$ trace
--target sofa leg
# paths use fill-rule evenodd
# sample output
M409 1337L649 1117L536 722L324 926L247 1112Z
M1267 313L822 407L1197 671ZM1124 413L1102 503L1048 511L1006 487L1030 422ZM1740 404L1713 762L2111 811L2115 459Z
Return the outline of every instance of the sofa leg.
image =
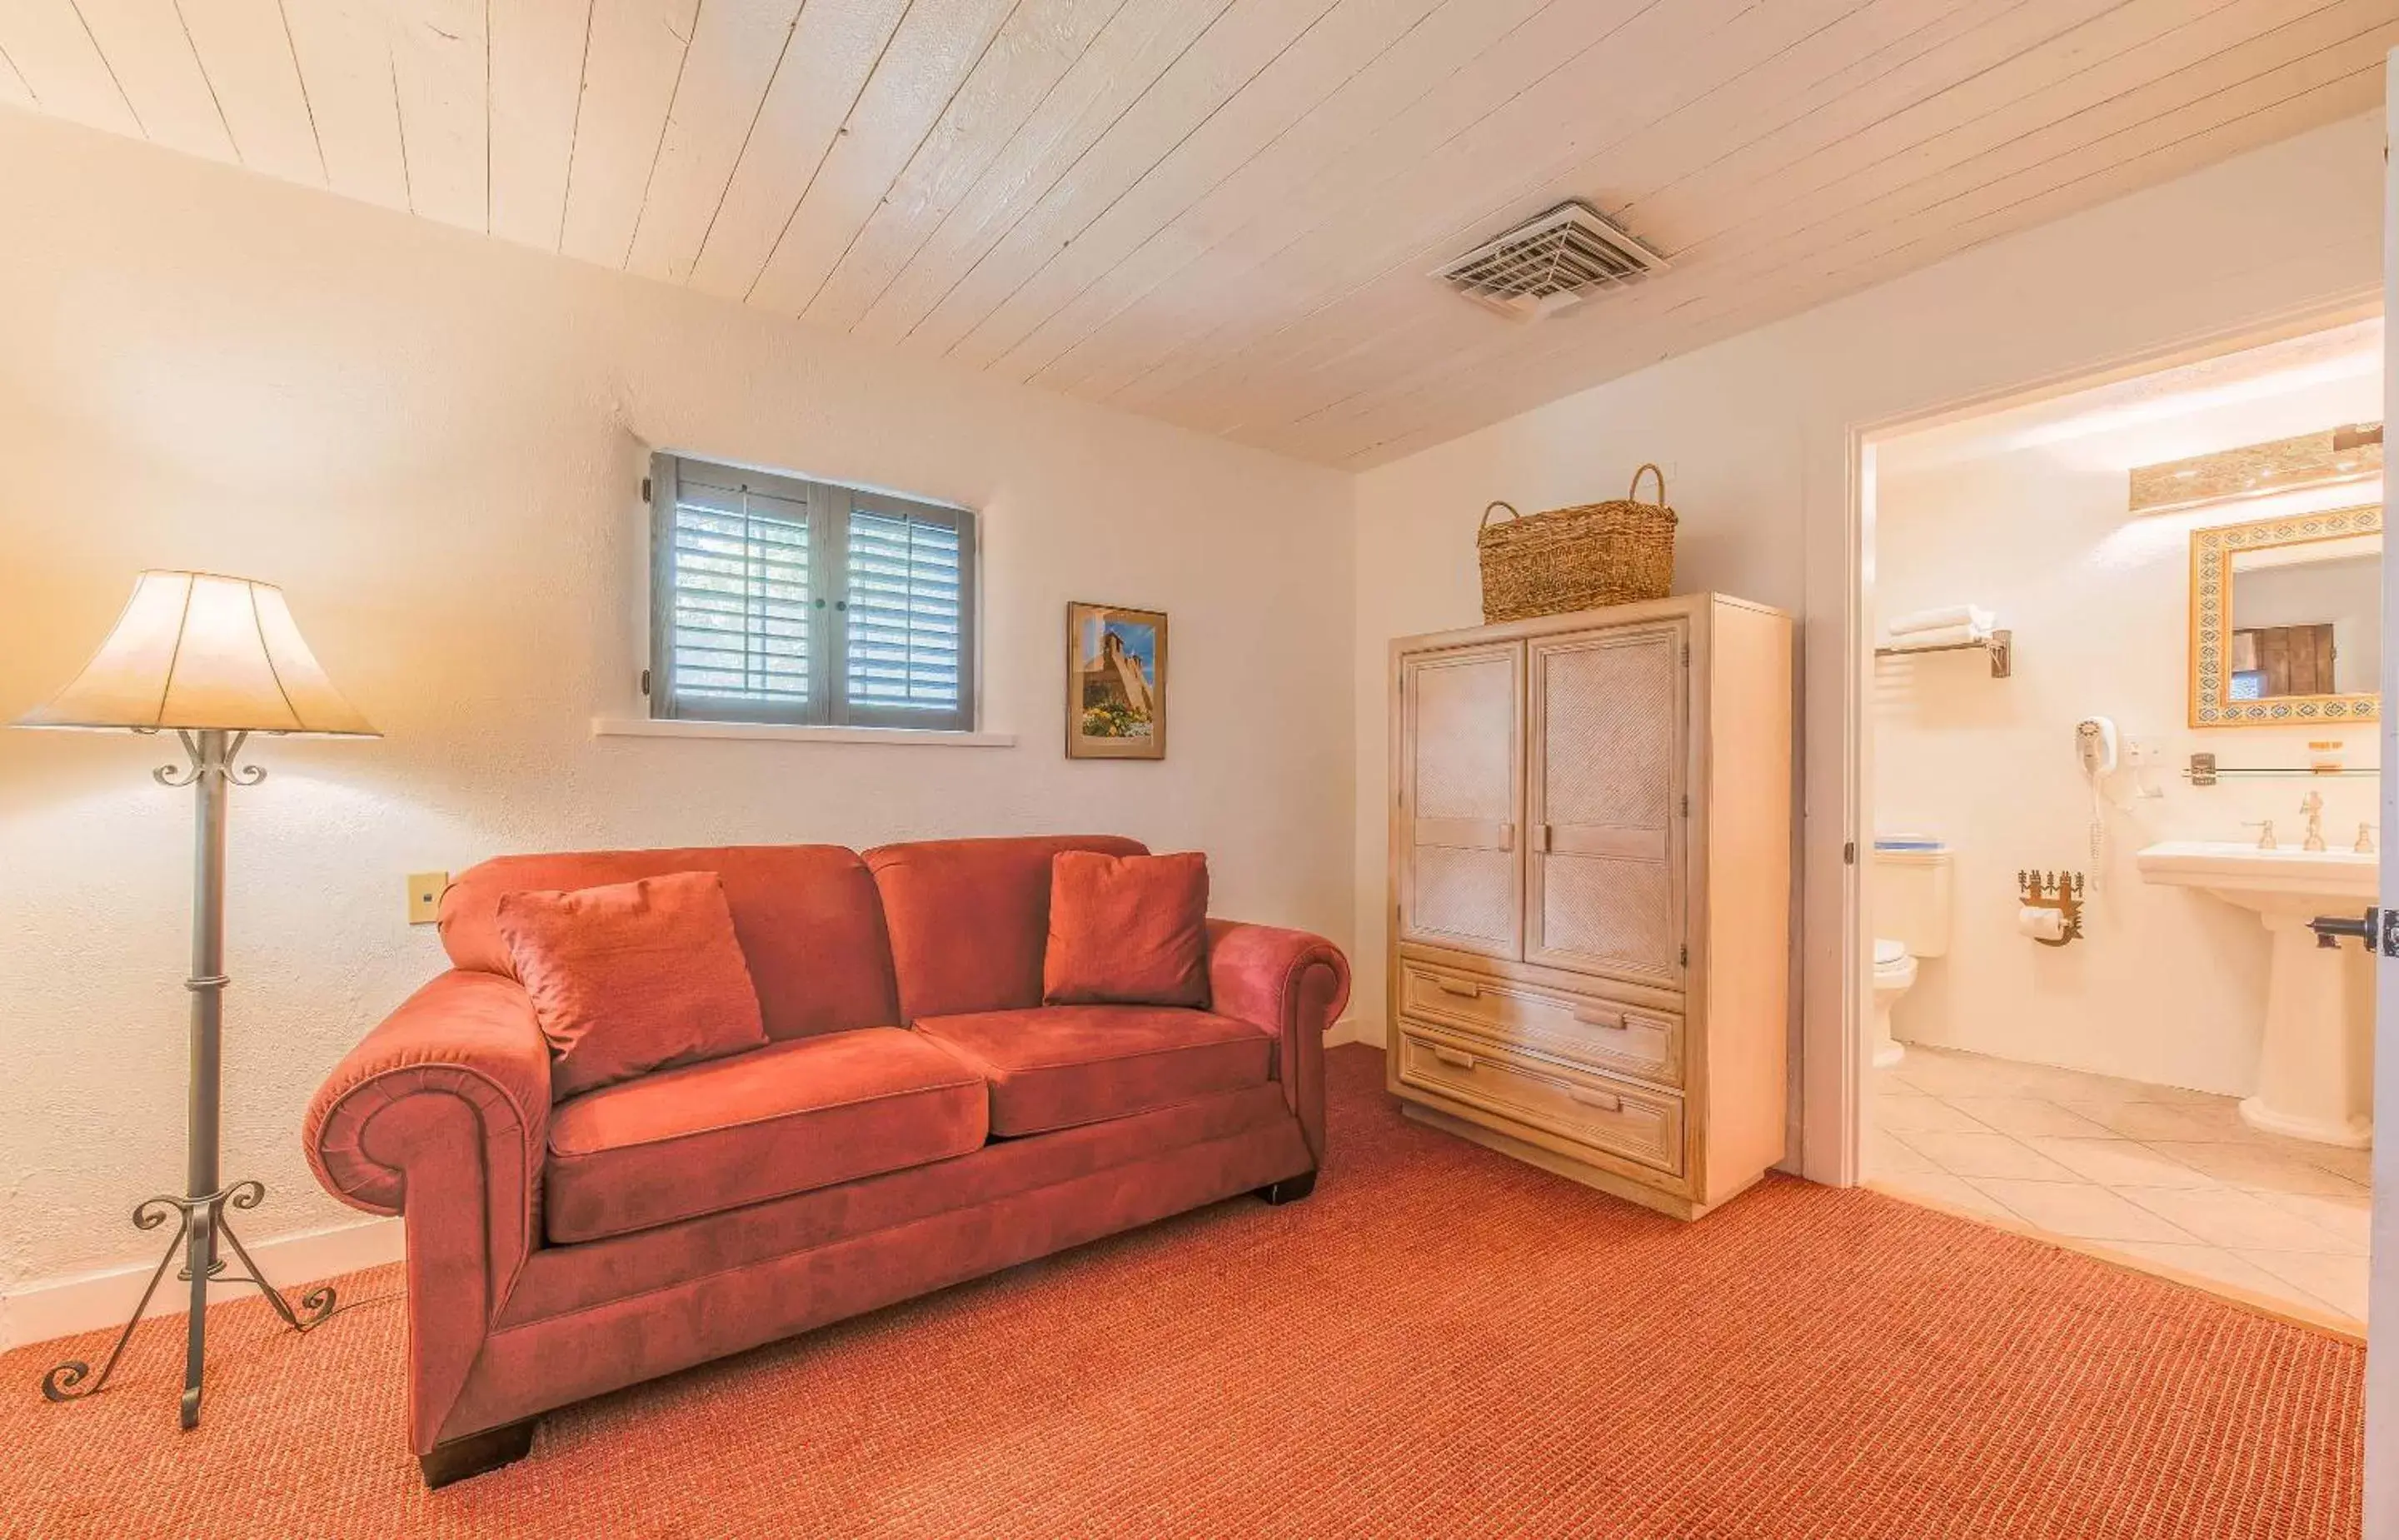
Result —
M1281 1181L1254 1190L1254 1196L1270 1205L1278 1206L1306 1198L1312 1193L1316 1181L1316 1172L1312 1170L1300 1176Z
M529 1452L538 1418L530 1418L441 1443L418 1458L427 1489L435 1489L504 1466L524 1457Z

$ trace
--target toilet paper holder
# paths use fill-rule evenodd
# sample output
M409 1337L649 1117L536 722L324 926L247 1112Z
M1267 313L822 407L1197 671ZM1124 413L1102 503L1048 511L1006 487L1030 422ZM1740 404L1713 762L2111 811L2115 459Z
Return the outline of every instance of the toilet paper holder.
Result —
M2058 938L2033 937L2037 944L2060 948L2082 937L2081 920L2084 888L2084 874L2069 871L2018 871L2020 899L2028 907L2056 910L2063 916L2064 929Z

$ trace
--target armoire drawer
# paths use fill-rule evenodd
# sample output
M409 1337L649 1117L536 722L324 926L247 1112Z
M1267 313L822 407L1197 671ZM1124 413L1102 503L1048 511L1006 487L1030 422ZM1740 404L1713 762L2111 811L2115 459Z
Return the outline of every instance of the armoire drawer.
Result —
M1685 1026L1680 1016L1512 980L1490 979L1403 957L1401 963L1401 1013L1444 1022L1507 1046L1520 1046L1615 1074L1626 1074L1676 1087L1684 1084Z
M1684 1106L1680 1097L1518 1058L1449 1035L1425 1031L1415 1022L1402 1022L1401 1083L1428 1090L1503 1119L1523 1123L1679 1177L1685 1170Z

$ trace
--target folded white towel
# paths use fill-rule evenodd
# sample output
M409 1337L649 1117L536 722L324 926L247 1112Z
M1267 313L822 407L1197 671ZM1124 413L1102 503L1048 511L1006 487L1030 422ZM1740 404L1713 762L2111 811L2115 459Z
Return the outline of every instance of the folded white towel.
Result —
M1975 628L1986 632L1996 625L1996 616L1991 611L1970 603L1922 610L1896 617L1888 623L1886 629L1895 637L1916 632L1945 630L1962 626Z
M1987 642L1991 633L1987 628L1966 623L1945 628L1896 633L1890 638L1890 644L1900 651L1919 650Z

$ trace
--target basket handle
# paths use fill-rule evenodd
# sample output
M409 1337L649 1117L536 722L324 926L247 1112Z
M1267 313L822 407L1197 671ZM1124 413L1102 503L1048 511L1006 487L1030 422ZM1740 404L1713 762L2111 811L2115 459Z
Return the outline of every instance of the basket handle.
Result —
M1666 497L1662 472L1655 463L1645 463L1634 473L1628 493L1628 500L1639 502L1638 492L1640 480L1645 473L1655 476L1658 491L1655 506L1665 507Z
M1503 501L1494 501L1486 507L1478 529L1487 528L1493 510L1506 507L1512 520L1522 517L1512 505Z

